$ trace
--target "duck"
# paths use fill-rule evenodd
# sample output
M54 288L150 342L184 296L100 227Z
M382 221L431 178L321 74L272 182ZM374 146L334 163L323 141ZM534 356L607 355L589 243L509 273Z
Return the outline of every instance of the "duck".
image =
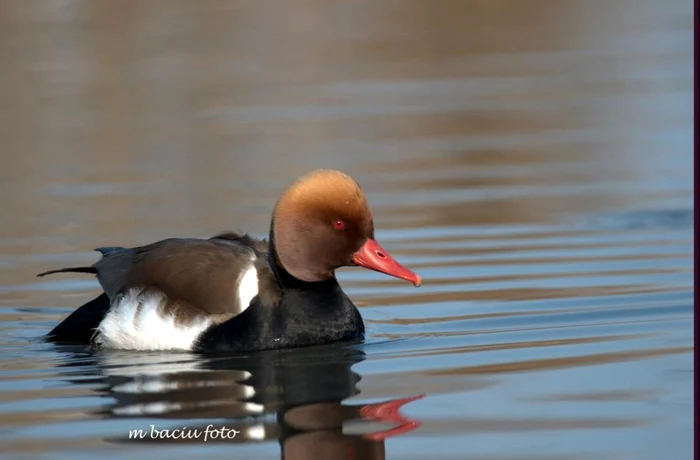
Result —
M245 233L225 232L210 238L170 238L139 247L97 247L101 257L94 265L50 270L36 275L41 277L58 273L93 274L104 292L74 311L45 336L46 341L58 344L78 344L110 349L133 350L174 350L196 352L242 352L301 347L364 339L365 325L358 309L342 289L336 277L336 270L342 267L361 267L413 283L417 287L422 284L421 277L395 260L376 240L372 214L361 186L347 174L334 169L318 169L307 173L288 186L274 205L267 239L256 239Z

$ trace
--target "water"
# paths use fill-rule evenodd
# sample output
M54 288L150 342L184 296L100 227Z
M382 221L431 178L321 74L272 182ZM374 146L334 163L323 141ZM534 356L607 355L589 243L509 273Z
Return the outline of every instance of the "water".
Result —
M149 0L136 2L41 1L3 3L0 28L0 178L0 344L0 456L8 458L154 457L264 458L511 459L689 459L692 453L693 306L692 275L692 5L679 0L400 2L377 1L199 2ZM37 338L99 290L91 277L34 278L39 271L95 261L94 246L142 244L170 236L208 236L229 228L264 235L275 198L294 177L316 167L337 167L353 175L368 193L381 245L425 279L421 288L368 271L345 269L338 278L359 306L369 328L366 343L221 358L176 354L100 352L46 345ZM129 430L147 430L228 426L241 432L233 440L129 440ZM419 396L394 411L368 404Z

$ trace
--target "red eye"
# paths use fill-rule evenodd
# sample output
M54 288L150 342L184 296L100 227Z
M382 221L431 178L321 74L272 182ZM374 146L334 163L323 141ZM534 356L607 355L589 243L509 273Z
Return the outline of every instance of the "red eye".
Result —
M341 220L337 220L333 223L333 227L337 230L344 230L345 228L345 222Z

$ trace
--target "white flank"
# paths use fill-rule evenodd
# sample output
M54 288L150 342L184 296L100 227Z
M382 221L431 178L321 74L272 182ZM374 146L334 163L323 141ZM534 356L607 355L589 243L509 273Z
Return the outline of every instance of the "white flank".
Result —
M211 319L207 317L198 318L187 324L176 324L173 314L161 313L161 305L167 304L167 298L162 292L152 290L146 291L136 288L131 290L126 295L116 298L109 311L97 329L99 333L96 342L102 346L109 348L137 350L191 350L194 343L198 336L211 325Z
M254 265L251 265L243 274L239 280L237 293L241 310L241 312L248 308L252 300L258 293L258 282L257 271Z

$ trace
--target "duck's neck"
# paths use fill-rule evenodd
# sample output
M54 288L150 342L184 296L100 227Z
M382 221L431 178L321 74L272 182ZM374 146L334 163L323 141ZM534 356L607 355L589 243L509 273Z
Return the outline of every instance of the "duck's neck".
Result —
M302 280L297 278L287 271L281 262L277 251L273 225L271 226L269 236L269 243L268 262L275 277L282 290L293 290L301 292L310 292L310 293L329 290L333 291L337 290L342 294L336 278L334 274L329 278L325 280L312 282Z

